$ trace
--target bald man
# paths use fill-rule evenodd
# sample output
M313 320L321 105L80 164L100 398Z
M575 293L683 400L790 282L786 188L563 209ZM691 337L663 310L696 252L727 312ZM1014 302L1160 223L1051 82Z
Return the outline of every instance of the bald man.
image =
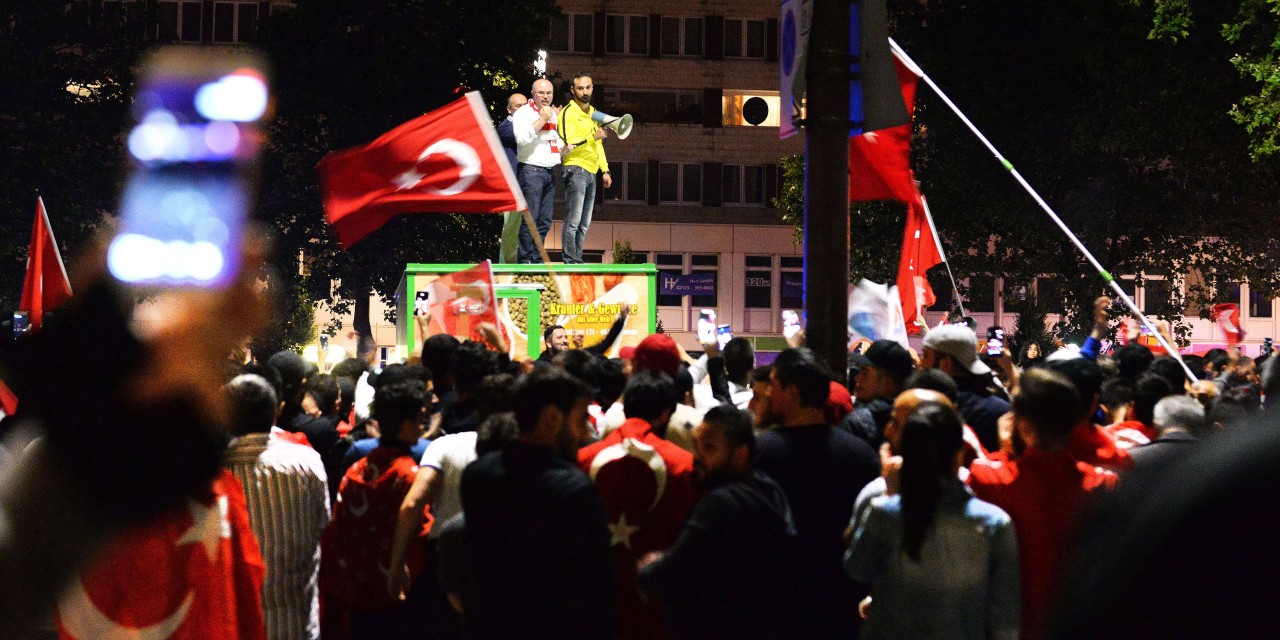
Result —
M557 113L553 106L554 90L552 83L544 78L533 82L531 99L527 105L517 109L511 117L517 148L516 176L536 225L539 236L544 241L551 227L555 186L554 168L561 163L561 153L564 143L556 129ZM527 223L520 225L518 263L535 264L543 262Z
M508 117L497 126L497 133L513 172L515 172L518 165L518 146L514 132L513 121L514 114L529 102L522 93L514 93L509 96L507 103ZM514 263L518 261L519 234L523 216L517 211L504 212L504 224L500 240L499 263Z
M859 494L855 502L853 516L850 522L850 528L846 530L846 539L852 532L853 523L858 522L858 516L867 508L874 497L897 492L897 480L902 461L899 451L902 427L913 412L925 404L934 404L952 411L956 410L954 404L944 395L938 391L914 388L904 391L897 396L892 406L890 417L884 428L885 442L881 445L880 452L882 464L882 475L866 485Z

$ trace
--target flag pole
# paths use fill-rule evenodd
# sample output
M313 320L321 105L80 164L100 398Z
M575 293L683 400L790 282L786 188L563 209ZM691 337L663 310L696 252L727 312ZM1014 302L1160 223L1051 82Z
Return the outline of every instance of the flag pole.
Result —
M925 197L921 195L920 200L928 223L934 239L938 246L938 252L947 271L955 295L955 299L962 317L968 315L963 306L963 302L955 279L948 260L945 254L941 249L941 240L933 221L930 210Z
M551 261L545 247L539 232L530 211L527 208L520 211L525 223L530 231L530 234L536 247L546 266L548 272L552 272Z
M1178 352L1165 338L1146 315L1142 313L1129 295L1125 293L1112 274L1108 272L1053 210L1013 166L933 81L928 75L921 70L921 77L926 83L988 149L1000 163L1031 196L1076 247L1114 292L1155 338L1166 351L1178 361L1190 381L1194 383L1198 380ZM904 59L910 61L913 66L919 67L894 40L890 38L890 47Z

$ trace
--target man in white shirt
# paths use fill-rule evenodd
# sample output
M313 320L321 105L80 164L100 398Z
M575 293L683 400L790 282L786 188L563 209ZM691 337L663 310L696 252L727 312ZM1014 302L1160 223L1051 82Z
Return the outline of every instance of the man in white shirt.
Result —
M319 454L310 447L292 442L281 436L286 433L273 426L280 407L275 391L263 377L250 374L235 377L226 387L233 413L233 432L239 436L231 442L224 464L240 482L244 491L251 527L259 542L266 567L262 604L267 638L319 638L318 570L320 534L331 519L326 474Z
M552 225L555 190L554 168L561 163L561 153L564 143L556 129L557 113L552 104L555 88L547 79L537 79L533 85L530 100L526 106L518 109L511 116L517 148L517 179L543 242ZM520 229L519 263L534 264L543 262L526 222Z

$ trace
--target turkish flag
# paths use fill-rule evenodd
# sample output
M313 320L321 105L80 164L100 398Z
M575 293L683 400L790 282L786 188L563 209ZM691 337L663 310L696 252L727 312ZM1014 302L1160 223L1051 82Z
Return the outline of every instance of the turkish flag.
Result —
M526 204L479 93L470 92L460 99L399 126L365 146L329 154L318 165L327 221L335 230L342 246L346 249L399 214L427 212L460 213L485 213L526 209Z
M88 640L122 638L157 640L266 640L260 598L265 569L258 545L251 531L243 491L234 476L224 469L206 496L189 500L187 505L121 535L74 582L60 603L56 617L60 640Z
M1234 303L1223 303L1212 306L1212 315L1214 320L1223 331L1228 346L1239 344L1245 336L1245 332L1241 326L1239 305Z
M18 400L16 396L3 380L0 380L0 410L6 415L13 415L17 412Z
M917 194L914 202L909 204L896 283L902 306L904 322L909 332L914 333L914 321L920 317L922 310L936 302L936 297L926 278L926 270L945 261L936 231L923 196Z
M430 283L415 302L415 315L424 312L429 315L428 335L445 334L464 339L485 340L476 328L482 323L491 323L501 328L497 315L497 304L490 261L487 260L468 269L440 276Z
M910 122L902 125L865 133L849 138L849 152L850 200L855 201L894 200L910 204L916 199L916 189L909 161L912 126ZM917 83L922 74L894 51L896 72L908 115L913 115Z
M40 328L45 313L56 308L70 299L72 293L69 281L56 243L42 198L38 197L36 213L29 248L27 266L19 310L29 313L29 321L32 328Z

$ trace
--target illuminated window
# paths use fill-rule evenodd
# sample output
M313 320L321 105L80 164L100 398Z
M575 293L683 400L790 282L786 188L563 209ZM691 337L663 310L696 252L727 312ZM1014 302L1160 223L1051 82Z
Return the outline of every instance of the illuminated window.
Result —
M722 121L723 126L764 126L775 127L779 126L780 100L778 91L755 90L745 91L723 90Z

